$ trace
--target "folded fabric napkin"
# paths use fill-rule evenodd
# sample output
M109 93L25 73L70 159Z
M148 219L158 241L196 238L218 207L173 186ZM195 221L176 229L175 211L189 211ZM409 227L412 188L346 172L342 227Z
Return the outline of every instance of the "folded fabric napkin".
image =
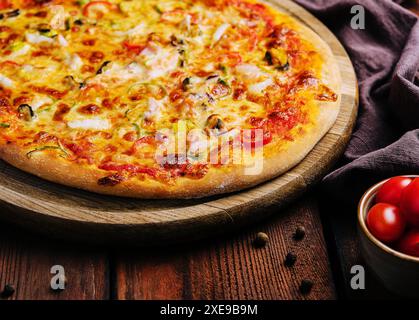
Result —
M344 45L353 63L359 82L360 104L358 119L348 147L338 168L323 179L323 186L325 191L339 201L356 203L368 187L385 178L397 175L410 174L419 174L419 23L416 16L396 3L388 0L295 0L311 12L329 27ZM365 10L365 29L352 29L350 22L354 15L350 9L355 5L362 5Z

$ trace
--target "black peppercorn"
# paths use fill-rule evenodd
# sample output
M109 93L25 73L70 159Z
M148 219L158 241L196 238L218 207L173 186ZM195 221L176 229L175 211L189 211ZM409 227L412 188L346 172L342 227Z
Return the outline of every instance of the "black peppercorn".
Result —
M3 298L7 298L13 295L15 291L15 287L11 284L6 284L1 294L1 295Z
M284 262L285 266L290 267L294 266L295 263L297 259L297 257L294 253L290 252L286 255L285 261Z
M299 226L296 230L294 234L293 238L298 241L302 240L305 236L306 235L306 231L304 227L303 226Z
M262 232L259 232L253 242L255 247L261 248L266 246L269 240L269 238L267 234Z
M300 292L304 295L308 295L311 291L313 286L313 282L305 279L306 280L302 280L302 281L299 288Z

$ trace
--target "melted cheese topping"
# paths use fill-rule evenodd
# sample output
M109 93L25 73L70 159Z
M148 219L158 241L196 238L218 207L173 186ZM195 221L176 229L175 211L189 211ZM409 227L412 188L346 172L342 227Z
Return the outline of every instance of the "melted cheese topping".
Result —
M322 87L318 81L322 60L312 45L300 37L291 20L266 5L248 0L223 0L71 1L41 1L24 0L2 2L0 28L0 142L12 141L39 152L55 152L53 148L42 148L53 143L69 155L68 160L95 166L107 171L124 172L123 177L145 174L154 179L167 181L178 176L197 178L204 176L207 168L192 166L185 168L162 166L153 157L161 141L155 136L158 131L165 129L177 132L180 122L186 122L186 130L196 130L206 136L213 134L213 128L220 134L261 127L266 133L266 144L272 140L291 139L297 128L307 124L316 105L310 102ZM198 141L189 141L192 150L203 144ZM332 92L321 97L334 99Z

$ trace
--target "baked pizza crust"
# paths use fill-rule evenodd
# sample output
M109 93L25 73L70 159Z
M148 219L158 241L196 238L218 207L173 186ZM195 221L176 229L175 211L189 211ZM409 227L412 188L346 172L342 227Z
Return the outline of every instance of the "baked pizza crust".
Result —
M341 97L341 86L340 69L328 45L313 31L297 22L294 23L296 27L302 37L310 41L317 49L324 61L320 80L338 95L337 101L333 102L317 101L319 108L319 112L313 126L309 127L303 134L297 136L295 140L285 143L271 143L265 147L265 152L270 156L264 157L264 164L262 173L258 175L245 175L245 167L239 166L224 168L210 169L203 179L178 178L174 184L169 185L150 179L130 179L122 182L115 186L103 186L98 184L98 180L110 174L110 172L99 169L93 166L81 165L69 161L49 153L35 153L28 159L27 154L30 150L20 147L14 143L10 143L0 146L0 158L12 165L22 170L47 180L57 183L102 194L147 199L179 199L198 198L233 192L249 188L274 178L288 171L302 161L334 124L339 113Z

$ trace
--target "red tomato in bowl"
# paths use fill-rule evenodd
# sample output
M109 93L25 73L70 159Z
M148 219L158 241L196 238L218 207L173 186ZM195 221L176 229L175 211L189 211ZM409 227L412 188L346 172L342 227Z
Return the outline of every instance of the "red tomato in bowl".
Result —
M401 211L410 225L417 227L419 227L419 178L415 178L402 192L400 206Z
M376 203L386 203L391 204L397 206L400 204L401 195L403 190L412 182L412 178L402 177L395 177L390 179L381 186L376 196Z
M419 229L415 229L417 230L412 230L408 232L408 233L404 235L398 244L397 249L401 252L415 257L419 257Z
M398 207L390 204L380 203L373 206L368 212L366 221L368 228L373 235L379 240L385 243L389 243L397 241L402 235L404 231L405 227L405 220Z

